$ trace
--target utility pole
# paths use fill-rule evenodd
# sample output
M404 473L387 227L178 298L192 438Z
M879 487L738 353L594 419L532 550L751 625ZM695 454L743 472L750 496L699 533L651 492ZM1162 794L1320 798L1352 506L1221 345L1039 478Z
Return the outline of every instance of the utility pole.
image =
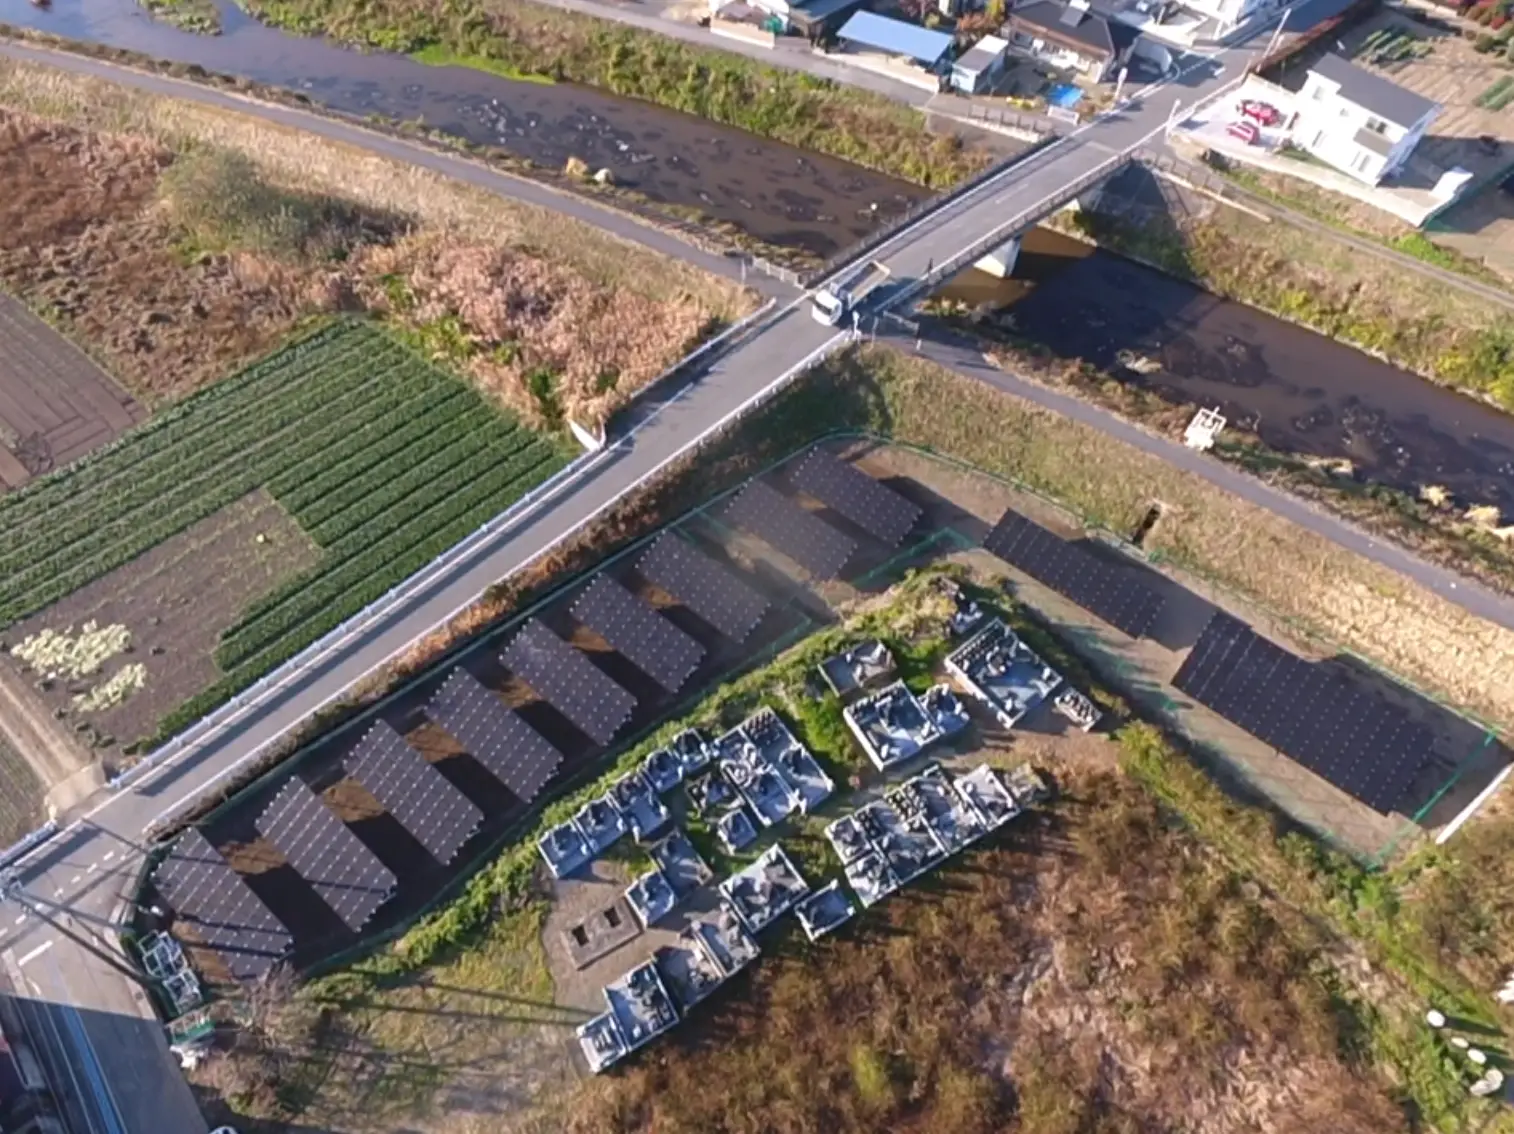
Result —
M1292 10L1290 6L1284 10L1263 54L1263 60L1270 58L1276 50L1285 31Z
M1116 108L1120 106L1123 89L1128 75L1128 67L1123 65L1118 74L1116 87L1114 93L1112 106Z

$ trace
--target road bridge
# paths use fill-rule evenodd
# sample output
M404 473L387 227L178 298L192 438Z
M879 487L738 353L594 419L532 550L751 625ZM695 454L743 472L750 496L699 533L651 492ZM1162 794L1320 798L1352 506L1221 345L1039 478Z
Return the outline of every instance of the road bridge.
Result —
M205 1128L156 1028L142 1028L152 1013L144 996L94 951L114 947L110 931L138 880L148 831L224 785L282 736L498 582L542 557L847 341L849 332L814 321L806 297L796 296L771 310L721 350L704 355L672 389L653 391L612 428L608 446L581 459L572 472L501 523L448 554L341 633L322 641L254 693L199 725L139 774L11 864L33 911L45 906L53 913L45 918L13 901L0 908L1 949L30 994L79 1014L65 1019L74 1046L86 1049L106 1081L128 1085L111 1099L121 1126L134 1134L202 1134ZM1250 52L1240 47L1197 62L1174 79L1044 147L989 171L875 241L858 258L880 261L901 284L886 302L901 304L1008 240L1123 166L1139 148L1164 130L1178 101L1189 106L1238 82Z

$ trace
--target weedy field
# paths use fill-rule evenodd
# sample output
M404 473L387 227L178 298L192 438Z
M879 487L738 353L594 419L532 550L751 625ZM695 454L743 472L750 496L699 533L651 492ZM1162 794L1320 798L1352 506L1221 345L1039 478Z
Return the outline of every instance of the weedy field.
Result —
M116 649L147 668L130 717L140 729L193 693L198 695L164 724L179 723L266 672L394 586L562 466L561 449L490 405L472 389L369 326L339 322L188 400L98 455L0 500L0 625L29 620L6 635L13 648L46 629L66 630L48 608L109 575L113 584L87 613L98 625L125 625L127 633ZM294 545L296 571L241 609L227 609L215 579L200 579L191 593L169 587L153 607L127 601L164 573L194 572L204 554L154 556L146 554L260 491L278 504L271 514L238 528L242 556L251 561L276 534ZM209 689L154 689L153 668L174 664L183 643L163 632L165 615L182 604L220 623L214 660L223 676ZM315 546L305 570L299 570L299 532ZM285 516L299 526L294 541L282 532ZM60 698L80 691L53 686L43 691ZM228 576L240 570L235 556L226 565Z

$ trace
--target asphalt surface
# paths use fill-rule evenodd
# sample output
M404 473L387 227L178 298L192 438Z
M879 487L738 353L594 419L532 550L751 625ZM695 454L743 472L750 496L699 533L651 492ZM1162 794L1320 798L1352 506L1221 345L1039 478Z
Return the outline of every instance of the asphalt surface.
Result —
M142 837L158 817L193 800L237 762L278 737L494 584L544 554L764 398L845 336L812 320L804 298L796 296L664 402L649 401L613 432L611 445L579 476L512 526L479 544L358 634L315 657L297 677L240 711L210 737L103 802L16 866L32 900L58 903L75 933L99 933L102 947L114 947L107 925L120 920L142 864ZM112 1104L130 1134L203 1134L206 1127L139 989L37 916L8 903L0 911L0 942L33 998L63 1007L69 1046L113 1087ZM1252 51L1242 48L1222 53L1170 84L1143 92L1141 99L994 175L870 253L905 285L938 275L988 242L1001 242L1035 218L1035 208L1066 200L1066 187L1161 133L1177 100L1186 106L1236 84ZM0 44L0 56L29 59L166 94L229 107L453 175L496 193L569 213L618 235L729 276L739 267L611 209L444 154L341 122L103 63L14 44ZM1071 399L1019 383L960 350L932 344L933 356L980 379L1007 387L1184 466L1433 587L1443 573L1239 474ZM88 1083L59 1073L55 1089L76 1095L75 1134L116 1134ZM1447 596L1483 616L1514 626L1511 604L1481 598L1477 587L1452 581Z

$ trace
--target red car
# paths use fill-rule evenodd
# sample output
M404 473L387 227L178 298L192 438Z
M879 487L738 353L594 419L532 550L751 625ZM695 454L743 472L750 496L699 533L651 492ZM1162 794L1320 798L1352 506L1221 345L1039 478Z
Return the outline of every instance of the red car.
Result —
M1249 122L1234 122L1227 125L1226 129L1229 134L1241 140L1248 145L1256 144L1260 136L1257 126Z
M1265 127L1275 126L1281 122L1283 117L1281 111L1271 104L1256 100L1242 100L1239 105L1239 113L1245 118L1250 119L1259 125Z

